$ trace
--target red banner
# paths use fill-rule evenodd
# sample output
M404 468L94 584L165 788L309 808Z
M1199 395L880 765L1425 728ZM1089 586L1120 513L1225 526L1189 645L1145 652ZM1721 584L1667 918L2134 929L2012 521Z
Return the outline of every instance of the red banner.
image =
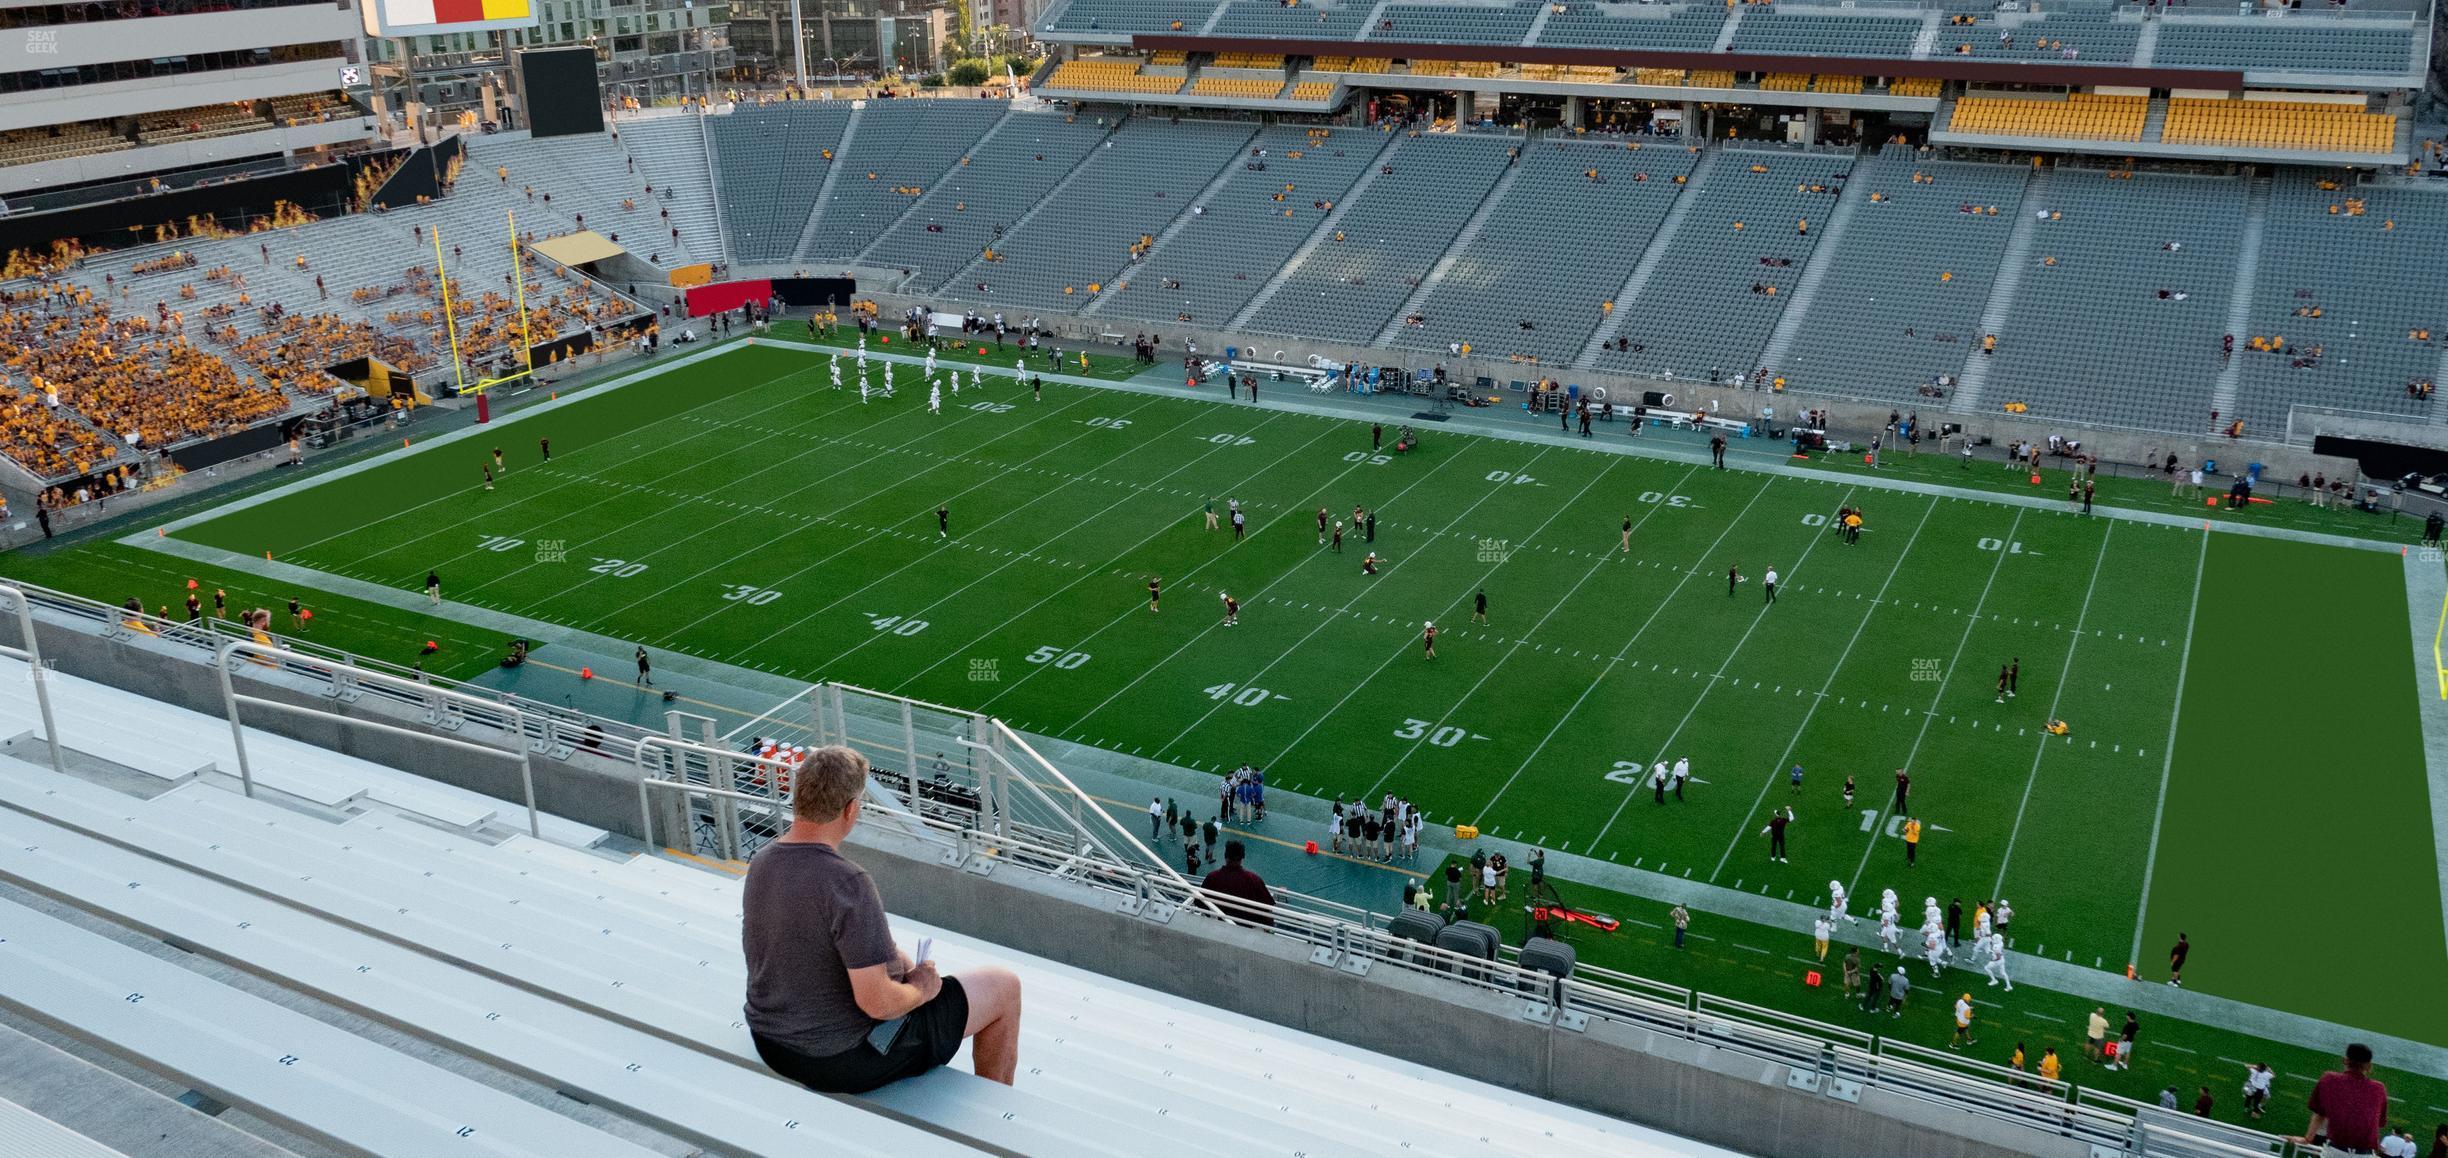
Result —
M688 289L686 295L686 305L689 316L697 317L732 309L751 302L763 305L771 301L772 288L769 280L760 279L699 286Z

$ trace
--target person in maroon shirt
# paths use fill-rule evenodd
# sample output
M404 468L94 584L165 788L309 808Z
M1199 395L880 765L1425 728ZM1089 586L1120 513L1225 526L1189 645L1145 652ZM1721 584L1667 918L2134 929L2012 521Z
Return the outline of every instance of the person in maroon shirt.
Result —
M2353 1043L2346 1048L2343 1070L2324 1073L2308 1100L2310 1119L2303 1143L2322 1146L2322 1155L2375 1155L2387 1112L2387 1091L2385 1085L2370 1077L2374 1054L2365 1044Z
M1270 889L1258 875L1244 867L1246 848L1243 842L1236 840L1226 842L1224 865L1208 874L1202 882L1202 889L1235 899L1224 906L1235 919L1271 928L1275 924L1271 911L1275 903Z

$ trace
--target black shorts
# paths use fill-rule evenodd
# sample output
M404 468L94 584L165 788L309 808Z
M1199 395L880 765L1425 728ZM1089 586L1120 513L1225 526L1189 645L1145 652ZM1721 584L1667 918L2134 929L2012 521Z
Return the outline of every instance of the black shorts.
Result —
M946 1065L962 1045L968 1014L968 1000L957 977L945 976L938 997L912 1011L889 1052L880 1053L864 1040L850 1049L830 1056L813 1056L761 1036L753 1037L760 1057L775 1073L819 1092L858 1094Z

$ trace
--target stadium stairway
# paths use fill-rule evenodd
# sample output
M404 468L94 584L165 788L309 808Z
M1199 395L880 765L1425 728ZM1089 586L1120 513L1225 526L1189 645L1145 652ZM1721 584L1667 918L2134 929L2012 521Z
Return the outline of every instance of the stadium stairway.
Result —
M1386 132L1384 143L1361 176L1348 188L1329 214L1323 218L1307 240L1286 259L1271 279L1247 301L1225 329L1242 330L1286 284L1324 240L1332 236L1352 207L1361 203L1364 194L1384 172L1388 159L1399 147L1404 136Z
M1627 307L1637 299L1671 245L1696 198L1696 192L1713 176L1722 152L1717 149L1707 149L1692 170L1676 201L1659 224L1641 258L1628 275L1623 285L1610 300ZM1587 367L1616 336L1634 311L1626 307L1611 311L1606 321L1593 332L1572 364ZM1727 21L1729 32L1736 20L1731 17Z
M1537 146L1536 138L1524 142L1522 153L1503 173L1474 212L1408 298L1402 302L1370 344L1379 347L1389 346L1404 327L1406 319L1423 305L1485 227L1529 165L1529 151ZM1543 22L1553 9L1542 9L1537 22Z
M792 250L793 261L806 262L809 248L814 243L819 222L823 219L843 168L842 164L828 164L799 240ZM847 119L834 149L834 157L847 157L863 120L864 107L854 106Z
M1871 192L1862 181L1849 181L1825 224L1818 244L1795 286L1793 297L1787 304L1757 362L1774 372L1782 366L1829 272L1833 267L1858 206Z
M735 1017L744 976L737 948L738 880L651 858L620 863L522 838L496 846L375 812L341 824L196 784L147 802L10 759L0 763L0 880L251 972L716 1149L768 1151L788 1124L802 1146L817 1129L899 1152L947 1153L951 1148L863 1108L1022 1154L1483 1153L1519 1149L1528 1138L1553 1155L1656 1154L1640 1129L1380 1057L896 919L899 937L933 936L948 970L992 962L1018 971L1028 991L1019 1086L1006 1089L948 1069L847 1102L820 1098L766 1075ZM76 939L0 906L0 928L30 927L49 944ZM98 1015L128 989L114 976L76 1006Z
M2159 37L2163 24L2158 20L2144 20L2138 35L2131 64L2136 68L2147 68L2152 66Z
M2051 172L2045 168L2036 170L2021 202L2022 208L1999 263L1999 274L1981 318L1981 336L2001 333L2012 314L2015 298L2030 264L2039 213L2046 211ZM1984 355L1978 337L1969 348L1949 409L1957 413L1979 413L1990 367L1995 359Z
M2238 259L2233 276L2234 292L2229 304L2226 333L2234 336L2248 333L2273 195L2273 179L2263 172L2250 176L2251 186L2247 195L2247 213L2241 235ZM2217 416L2237 415L2241 379L2246 357L2228 357L2215 383L2210 409Z

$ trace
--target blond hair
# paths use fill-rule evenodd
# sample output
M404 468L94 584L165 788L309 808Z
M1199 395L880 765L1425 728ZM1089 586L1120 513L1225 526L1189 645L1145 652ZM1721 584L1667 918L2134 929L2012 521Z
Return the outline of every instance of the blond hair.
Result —
M814 823L827 823L840 817L851 802L862 795L870 769L868 759L847 746L833 745L814 750L793 776L793 818Z

